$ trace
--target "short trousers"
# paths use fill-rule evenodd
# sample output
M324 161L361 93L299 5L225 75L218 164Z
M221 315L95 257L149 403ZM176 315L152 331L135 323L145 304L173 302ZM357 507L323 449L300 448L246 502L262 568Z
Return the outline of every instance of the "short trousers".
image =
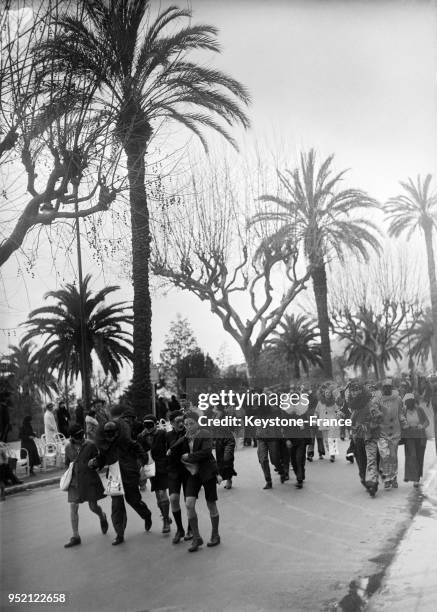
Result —
M197 498L200 490L203 486L206 502L214 502L218 500L217 493L217 483L216 476L203 483L202 482L198 474L194 475L189 474L186 485L186 497L193 497Z
M164 490L168 489L169 486L168 477L167 473L157 473L155 476L150 478L151 487L151 491L155 491Z
M180 494L182 488L185 497L186 482L188 475L175 473L168 473L168 484L169 494Z

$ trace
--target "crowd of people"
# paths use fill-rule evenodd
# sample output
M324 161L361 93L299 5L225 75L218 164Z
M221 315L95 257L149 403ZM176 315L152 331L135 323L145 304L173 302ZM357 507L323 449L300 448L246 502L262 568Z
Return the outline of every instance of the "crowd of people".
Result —
M413 392L408 382L404 381L396 389L391 378L385 379L380 385L373 381L352 380L344 386L339 386L332 382L322 383L315 393L306 388L296 389L301 395L306 394L308 401L297 405L286 411L276 406L252 406L250 412L262 416L290 416L302 419L304 424L299 427L280 428L276 431L269 430L268 435L262 426L250 433L257 448L259 462L265 479L264 489L272 489L271 463L274 467L282 483L289 479L290 465L296 477L296 487L301 490L305 477L305 463L313 461L316 447L320 461L328 455L330 462L334 463L339 454L339 439L349 439L345 460L357 463L359 480L373 498L381 481L385 490L398 487L398 447L403 444L405 449L405 468L404 481L411 482L418 488L422 475L429 420L420 403L421 399L433 409L435 422L437 418L437 377L429 381L422 398ZM342 418L350 421L350 427L327 424ZM319 427L310 427L311 415L321 419ZM246 437L245 444L251 446L251 437Z
M80 503L87 502L90 508L99 518L102 532L107 533L108 522L98 502L104 495L103 485L97 471L105 467L117 465L120 481L120 490L111 495L111 519L116 536L112 543L115 546L123 543L127 522L125 501L134 509L144 522L145 531L149 531L152 525L152 513L140 494L146 480L150 480L150 489L155 494L157 505L162 517L162 533L168 534L171 529L170 509L176 525L173 543L177 544L182 540L191 541L188 551L195 553L203 544L197 520L196 503L199 492L203 488L211 522L211 536L207 544L208 548L220 545L219 516L217 505L217 485L221 478L220 471L226 476L228 485L232 481L233 469L233 456L219 451L219 467L213 452L213 439L210 431L202 430L198 424L198 413L191 411L173 410L168 413L168 426L166 430L154 414L148 414L139 421L132 409L119 406L109 412L101 411L92 417L99 421L97 427L87 427L87 414L82 425L79 419L69 428L70 439L66 448L66 468L74 460L71 479L68 489L68 497L73 535L64 547L69 548L80 544L78 507ZM188 524L184 529L181 507L181 493L184 497ZM146 476L146 469L153 463L153 475ZM235 446L235 440L230 434Z
M119 405L109 410L103 400L96 399L87 411L79 401L73 415L69 414L62 401L55 412L53 404L47 405L44 418L46 440L54 440L57 433L63 433L68 439L65 454L67 468L73 462L71 479L68 489L72 536L65 546L69 548L80 544L79 525L79 504L86 502L99 519L101 531L106 534L109 526L107 518L98 502L106 495L98 470L117 465L120 489L117 494L111 494L111 519L115 533L114 546L124 542L127 519L125 502L143 519L146 532L152 527L152 512L141 496L147 485L153 493L162 519L162 533L169 534L173 520L176 528L172 542L190 541L189 552L196 552L203 544L198 523L196 505L202 487L211 523L211 534L207 547L220 545L217 487L223 482L226 489L232 489L235 473L234 460L237 432L228 427L199 427L199 412L191 405L183 409L174 395L170 402L162 402L158 410L139 419L130 407ZM429 404L437 421L437 377L432 377L419 397L404 380L396 389L391 378L379 383L354 379L342 386L327 381L314 390L304 387L290 390L308 399L284 410L264 400L256 405L245 405L246 415L295 417L302 420L303 425L245 428L243 444L256 446L265 490L273 488L272 466L282 484L290 479L290 472L294 472L296 489L303 489L306 473L306 462L327 458L334 464L340 453L340 440L347 440L346 461L357 464L359 480L371 497L375 496L381 482L385 490L398 488L398 447L404 445L405 459L404 480L418 487L422 478L429 420L421 404ZM25 417L20 433L23 448L27 448L32 469L39 461L30 417ZM349 427L324 425L323 419L339 418L348 419ZM210 409L210 414L220 419L228 414L228 407L218 405ZM322 419L318 427L310 425L312 415ZM181 494L184 500L186 519L182 519Z

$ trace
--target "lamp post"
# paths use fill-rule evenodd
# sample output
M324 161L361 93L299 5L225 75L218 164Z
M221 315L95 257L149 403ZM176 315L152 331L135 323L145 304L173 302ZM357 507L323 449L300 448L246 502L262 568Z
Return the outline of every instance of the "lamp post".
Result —
M82 385L82 397L84 406L86 411L90 409L90 384L89 375L88 352L88 343L86 335L86 319L84 295L83 276L81 252L81 245L79 219L78 190L78 183L76 180L73 186L76 218L75 230L76 229L77 256L78 266L78 275L80 302L80 318L81 360L80 358Z

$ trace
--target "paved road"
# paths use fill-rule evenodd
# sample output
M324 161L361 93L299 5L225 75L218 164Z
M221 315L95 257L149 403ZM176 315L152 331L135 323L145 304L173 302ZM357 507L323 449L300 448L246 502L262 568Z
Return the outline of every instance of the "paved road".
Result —
M352 577L376 573L388 547L394 545L399 527L407 520L416 492L400 478L400 489L379 493L375 499L370 499L358 481L356 465L349 465L344 458L346 445L342 442L340 459L333 465L326 460L308 464L306 487L300 491L295 489L292 481L282 485L275 481L272 491L260 490L263 483L254 448L237 451L235 488L229 491L221 489L219 496L222 545L213 549L204 549L194 554L187 553L187 544L172 545L169 537L160 533L161 526L154 500L149 491L143 495L154 511L154 524L150 533L144 532L142 520L129 508L126 543L116 548L111 546L112 528L105 537L99 532L97 518L83 505L80 512L80 530L83 546L67 550L62 547L70 536L69 519L66 494L55 488L47 488L10 497L1 507L2 545L3 560L1 581L6 592L66 591L69 595L69 610L86 611L123 611L166 610L248 612L275 610L315 611L328 609L329 605L343 596ZM210 534L204 499L200 499L200 530L205 537ZM428 443L425 463L430 464L436 455L433 443ZM403 473L403 452L401 448L400 472ZM109 500L103 500L105 509L109 514ZM23 610L31 608L14 606Z

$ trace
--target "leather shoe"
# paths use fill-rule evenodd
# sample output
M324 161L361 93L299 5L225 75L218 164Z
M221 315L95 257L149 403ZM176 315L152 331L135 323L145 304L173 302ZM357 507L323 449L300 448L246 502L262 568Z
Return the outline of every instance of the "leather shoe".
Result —
M147 514L145 520L145 530L148 531L151 529L152 525L152 515L150 510L147 510Z
M177 530L173 538L172 543L174 544L178 544L185 535L185 532L183 531Z
M193 535L190 529L188 529L187 532L184 537L184 541L189 541L193 539Z
M264 490L271 489L272 489L272 483L270 482L266 482L265 486L263 488Z
M190 552L196 552L199 548L199 547L203 545L203 539L200 537L196 538L193 538L190 548L187 550Z
M212 547L216 546L220 544L220 536L217 534L211 536L210 541L207 542L207 547Z
M68 548L76 546L81 544L81 538L78 536L74 536L72 537L71 537L69 542L63 546L65 547L63 548Z
M119 535L118 534L114 540L113 539L112 545L115 546L116 546L124 542L124 537Z

